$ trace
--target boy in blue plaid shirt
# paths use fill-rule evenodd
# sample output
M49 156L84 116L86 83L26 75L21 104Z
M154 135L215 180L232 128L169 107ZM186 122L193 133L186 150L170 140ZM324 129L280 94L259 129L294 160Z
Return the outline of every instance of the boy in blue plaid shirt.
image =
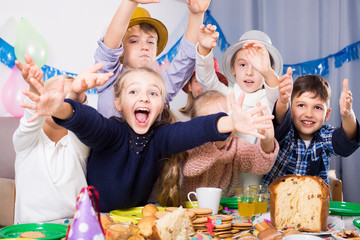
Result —
M329 83L323 78L317 75L308 75L299 77L293 84L292 77L292 70L289 68L286 74L279 79L280 83L279 90L280 95L274 109L275 136L279 143L280 147L279 153L274 165L268 174L264 177L263 184L269 184L277 177L287 174L293 174L319 176L329 185L328 172L331 155L339 155L345 157L349 156L360 146L359 141L359 125L352 107L352 94L348 87L348 79L343 79L343 87L339 102L342 119L341 127L336 128L329 125L323 124L328 120L331 111L330 104L330 98L331 92Z

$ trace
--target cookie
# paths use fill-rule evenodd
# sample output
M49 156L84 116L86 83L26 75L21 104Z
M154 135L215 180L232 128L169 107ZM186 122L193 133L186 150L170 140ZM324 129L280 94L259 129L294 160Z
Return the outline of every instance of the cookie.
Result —
M212 209L206 208L187 208L187 211L194 212L196 212L194 213L198 216L202 216L211 215L212 213Z
M206 227L206 223L202 223L200 224L193 224L193 227L196 228L201 228Z
M156 212L155 212L154 216L158 219L168 214L170 212L164 211L158 211Z
M230 238L234 235L230 233L229 234L225 234L217 235L217 237L222 238Z
M202 218L197 218L191 222L194 224L197 224L206 223L208 218L206 217L200 217Z
M223 223L227 223L232 222L233 218L232 216L228 215L216 214L218 215L209 216L210 219L215 220L219 222L218 220L219 220Z
M20 234L20 238L44 238L47 236L43 234L43 233L35 231L27 231L29 232L24 232Z
M231 223L224 223L220 225L214 225L214 229L218 230L223 229L231 229L232 228Z
M197 232L207 232L208 231L206 227L199 228L195 228L194 226L194 230Z
M147 204L147 206L146 204L142 210L142 215L145 216L154 216L157 211L158 213L158 208L153 204Z
M217 235L228 234L232 233L230 234L234 235L236 234L239 233L239 230L230 229L226 231L215 232L214 234Z
M253 224L252 223L244 222L235 222L237 223L232 223L232 227L239 227L244 228L242 227L248 228L252 228L253 226Z
M172 212L178 209L178 207L167 207L166 206L165 211L170 212Z
M189 218L191 221L196 219L196 215L195 212L193 212L187 211L186 214Z

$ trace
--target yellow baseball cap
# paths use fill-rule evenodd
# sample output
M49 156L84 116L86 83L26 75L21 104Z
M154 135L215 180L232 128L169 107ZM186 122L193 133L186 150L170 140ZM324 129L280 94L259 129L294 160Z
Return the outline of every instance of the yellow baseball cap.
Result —
M157 55L159 55L164 49L167 43L168 37L168 32L166 26L160 21L151 17L150 13L145 9L141 7L137 7L134 12L129 23L128 28L133 27L131 26L138 25L144 23L148 24L154 27L156 30L158 34Z

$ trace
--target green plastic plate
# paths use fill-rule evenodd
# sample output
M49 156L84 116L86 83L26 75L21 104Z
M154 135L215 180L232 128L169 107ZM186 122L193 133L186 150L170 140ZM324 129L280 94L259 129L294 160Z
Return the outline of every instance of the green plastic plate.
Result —
M332 215L351 216L360 216L360 204L348 202L332 201L330 201L330 208L329 206L330 214Z
M133 223L137 223L142 217L142 210L144 207L142 206L140 207L134 207L126 209L114 210L110 211L110 216L116 218L113 218L114 220L127 221L132 221ZM160 211L164 211L165 209L166 208L162 207L157 206L158 210ZM130 220L121 219L122 218L127 218Z
M65 237L67 232L67 227L66 225L51 223L26 223L28 224L23 224L13 225L1 228L0 231L0 238L16 238L20 237L20 234L24 232L31 231L37 231L43 233L46 237L40 239L49 240L57 240Z
M237 198L235 197L231 197L227 198L221 198L220 203L224 208L226 207L232 209L237 209L238 207Z

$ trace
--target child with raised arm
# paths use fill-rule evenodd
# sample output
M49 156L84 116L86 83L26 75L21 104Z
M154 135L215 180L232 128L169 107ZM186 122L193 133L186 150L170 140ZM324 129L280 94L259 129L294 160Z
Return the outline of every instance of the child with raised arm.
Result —
M196 78L204 90L216 90L226 94L230 91L234 91L237 98L241 92L245 92L245 97L243 105L243 110L248 111L256 107L257 102L261 102L261 105L268 106L268 111L272 113L274 104L278 97L278 77L282 72L283 61L279 51L272 45L271 40L265 33L257 30L253 30L246 32L241 36L239 41L231 45L226 51L223 56L222 63L224 73L226 77L233 85L228 87L220 83L213 69L213 53L212 49L216 46L216 41L219 35L216 31L216 26L209 24L206 26L202 25L200 28L199 38L199 42L196 47L197 51L196 60ZM241 181L244 186L261 184L262 176L243 172L241 175ZM259 139L249 135L237 133L238 136L253 144Z
M114 85L118 76L130 69L141 67L148 67L152 68L156 60L156 56L160 54L166 45L168 36L167 30L163 23L156 19L152 18L145 8L137 7L139 3L143 4L160 2L160 0L122 0L108 28L104 37L98 41L98 47L95 53L95 61L104 63L104 68L100 71L107 72L114 72L114 76L104 85L96 88L98 95L98 111L106 117L120 114L114 107ZM167 94L166 98L169 103L185 84L192 74L195 67L195 45L198 40L198 28L202 23L204 13L208 7L210 0L187 0L187 4L189 9L189 18L186 32L180 43L178 52L172 61L170 66L161 74L166 84Z
M231 197L235 196L235 188L241 186L240 172L250 172L256 174L266 174L272 167L276 158L279 148L278 144L274 137L274 127L259 132L266 137L255 144L251 144L245 140L233 134L224 141L206 143L199 147L187 151L188 155L183 167L183 173L184 177L182 187L184 194L194 190L199 187L211 187L222 188L222 197ZM221 112L221 109L226 109L226 96L219 92L210 90L201 94L195 98L190 107L190 113L192 118Z
M15 202L15 216L14 223L45 222L55 221L58 223L68 223L75 213L76 199L81 189L87 185L86 178L86 164L90 149L85 145L71 132L55 123L51 117L39 117L35 121L27 122L36 111L32 109L26 109L18 127L13 136L13 143L16 154L15 165L16 201ZM44 91L49 92L58 85L59 81L57 76L47 80L44 85L42 78L43 74L39 67L35 64L29 55L25 55L25 59L28 64L23 64L17 60L15 62L17 66L22 73L25 80L30 84L30 78L36 79L37 83L44 86ZM66 76L64 94L68 94L72 92L72 84L74 80L71 76ZM74 92L73 98L84 101L86 97L84 93ZM38 90L30 85L29 91L35 96L39 94ZM24 100L28 104L34 104L28 97ZM105 74L96 74L92 73L92 76L100 76ZM96 72L99 68L95 68L92 72Z
M213 54L212 50L216 45L218 34L214 25L209 24L205 27L203 24L200 29L199 42L196 47L197 51L196 60L196 76L198 81L204 90L216 90L226 94L233 89L236 100L241 92L245 92L245 97L242 110L247 111L256 107L257 102L261 101L261 105L268 106L269 113L273 111L274 102L278 99L278 75L282 74L282 57L276 48L272 45L269 37L263 32L256 30L249 31L243 34L238 42L236 42L229 47L223 55L222 64L224 73L227 79L233 83L233 87L227 87L219 81L213 69ZM255 143L258 140L252 136L240 135L238 135L251 143Z
M91 148L91 152L87 167L87 176L88 184L95 186L99 193L101 211L108 212L112 210L132 207L146 204L166 157L201 145L206 142L213 141L223 141L235 130L265 138L254 129L266 129L272 127L266 121L274 117L257 115L267 107L259 107L250 112L244 113L241 109L242 98L234 105L232 116L222 113L195 118L187 122L177 122L173 124L165 124L161 121L163 117L167 116L165 83L159 74L150 68L138 68L127 71L115 83L115 107L122 114L122 119L116 117L106 118L92 108L72 100L64 99L63 86L59 85L58 90L50 93L43 90L42 86L35 81L30 81L40 93L40 97L28 91L23 92L35 102L31 104L23 104L23 106L32 109L36 109L36 113L30 118L29 122L36 120L41 115L52 115L56 123L74 132L80 140Z
M265 177L263 183L270 184L276 177L288 174L293 174L319 176L329 185L328 173L331 156L336 155L346 157L352 154L360 145L359 125L352 107L352 94L348 87L348 79L343 79L343 86L339 102L342 119L341 127L336 128L332 126L324 124L328 119L331 113L330 102L331 91L329 83L322 77L318 75L307 75L299 77L292 86L291 75L291 71L288 68L287 77L281 80L279 91L282 87L285 91L280 91L280 97L275 106L275 137L279 142L280 148L278 156L272 169ZM289 97L291 92L291 100Z

